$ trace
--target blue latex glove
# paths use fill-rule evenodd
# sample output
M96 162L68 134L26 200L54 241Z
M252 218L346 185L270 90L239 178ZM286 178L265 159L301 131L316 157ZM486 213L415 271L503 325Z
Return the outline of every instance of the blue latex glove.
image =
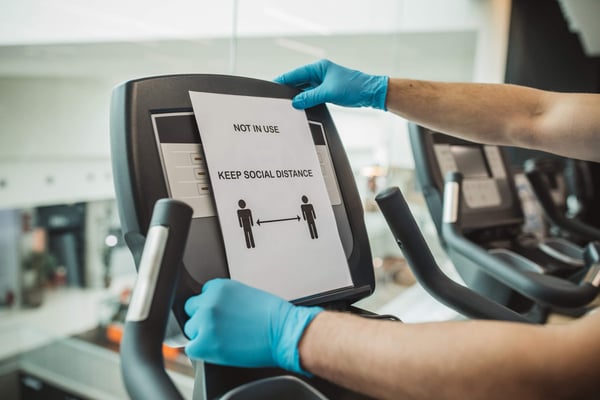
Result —
M293 372L307 374L301 367L298 348L299 341L306 327L319 312L324 310L319 307L304 307L296 306L276 296L229 279L214 279L205 284L201 294L188 299L185 304L185 311L190 317L184 328L185 333L191 341L186 347L186 352L189 357L202 359L215 364L243 367L280 367Z
M322 60L303 66L279 76L273 80L278 83L305 89L306 90L294 97L292 104L296 109L306 109L327 102L343 106L356 107L371 107L386 110L385 104L388 86L388 77L370 75L343 67L328 60Z

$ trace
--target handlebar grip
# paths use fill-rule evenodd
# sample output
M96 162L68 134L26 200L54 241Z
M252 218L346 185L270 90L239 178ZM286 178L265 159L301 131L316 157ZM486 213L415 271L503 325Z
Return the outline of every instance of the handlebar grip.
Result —
M537 199L540 203L545 214L555 225L564 230L578 235L587 240L600 240L600 230L592 226L577 220L567 218L559 209L552 198L541 171L532 164L527 164L527 166L525 174L529 181Z
M464 238L462 234L456 227L458 218L444 219L442 230L444 238L449 247L480 265L482 269L495 279L528 298L532 299L545 304L562 307L576 307L583 306L594 300L598 294L598 290L595 286L585 283L578 285L566 280L552 276L530 271L525 271L515 268L493 257L481 247ZM446 177L444 195L444 216L447 210L458 210L458 204L450 204L454 202L459 203L462 178L461 173L449 173Z
M376 200L397 242L417 279L430 294L441 302L471 318L492 319L521 322L531 322L521 315L480 295L472 290L461 285L448 278L438 266L421 233L400 190L396 186L385 190L376 196Z
M165 371L162 348L168 316L172 305L193 211L186 203L170 199L161 199L155 204L139 267L137 280L132 295L126 319L121 347L121 369L126 388L132 399L181 399L181 395Z

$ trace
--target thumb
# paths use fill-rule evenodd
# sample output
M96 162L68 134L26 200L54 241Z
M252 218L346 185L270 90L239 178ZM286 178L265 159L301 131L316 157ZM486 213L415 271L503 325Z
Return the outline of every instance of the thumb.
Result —
M304 109L313 107L319 104L325 103L326 101L325 91L322 88L322 86L319 86L313 89L309 89L295 96L292 101L292 107L299 109Z

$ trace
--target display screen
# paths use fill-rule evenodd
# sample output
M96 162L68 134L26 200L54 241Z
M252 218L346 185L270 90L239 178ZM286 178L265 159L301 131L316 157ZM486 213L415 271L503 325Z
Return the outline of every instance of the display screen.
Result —
M465 178L487 178L491 176L490 172L484 157L481 147L477 146L469 146L455 145L450 148L459 172L461 172Z
M189 112L153 114L152 117L157 143L170 196L175 199L183 201L190 205L194 210L193 217L196 218L217 216L213 204L207 167L204 158L204 154L198 130L193 113Z
M183 112L181 113L158 114L153 116L157 135L160 143L200 143L200 137L196 123L192 112Z
M199 131L193 112L184 112L162 113L151 114L156 139L170 196L187 203L194 209L194 218L217 216L213 206L211 187ZM328 193L332 205L341 205L341 198L333 165L327 145L323 126L320 122L309 121L310 128Z

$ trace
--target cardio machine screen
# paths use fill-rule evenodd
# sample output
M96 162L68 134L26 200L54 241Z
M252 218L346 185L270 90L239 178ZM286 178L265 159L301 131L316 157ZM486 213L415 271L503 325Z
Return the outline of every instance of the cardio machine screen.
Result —
M491 177L490 171L483 154L480 146L472 146L452 145L451 150L458 170L462 173L465 178L487 178Z
M193 219L190 229L190 237L194 242L194 246L187 246L184 256L184 263L190 275L198 282L204 282L210 278L227 276L230 272L222 252L208 251L207 250L221 247L216 207L203 145L194 113L190 111L154 113L151 117L155 140L161 161L163 174L170 197L185 202L193 208ZM352 250L352 238L336 175L328 146L323 124L316 121L308 121L311 135L330 203L335 216L345 258L347 258ZM338 287L322 291L316 291L315 294L324 293ZM204 260L202 268L197 267L200 259Z
M190 205L194 209L193 218L216 217L216 213L213 202L210 183L199 131L194 116L193 112L176 112L174 113L158 113L152 114L152 122L163 168L163 172L166 179L170 197L183 201ZM327 190L332 206L340 205L342 201L332 161L329 152L323 127L320 122L309 121L310 129Z

